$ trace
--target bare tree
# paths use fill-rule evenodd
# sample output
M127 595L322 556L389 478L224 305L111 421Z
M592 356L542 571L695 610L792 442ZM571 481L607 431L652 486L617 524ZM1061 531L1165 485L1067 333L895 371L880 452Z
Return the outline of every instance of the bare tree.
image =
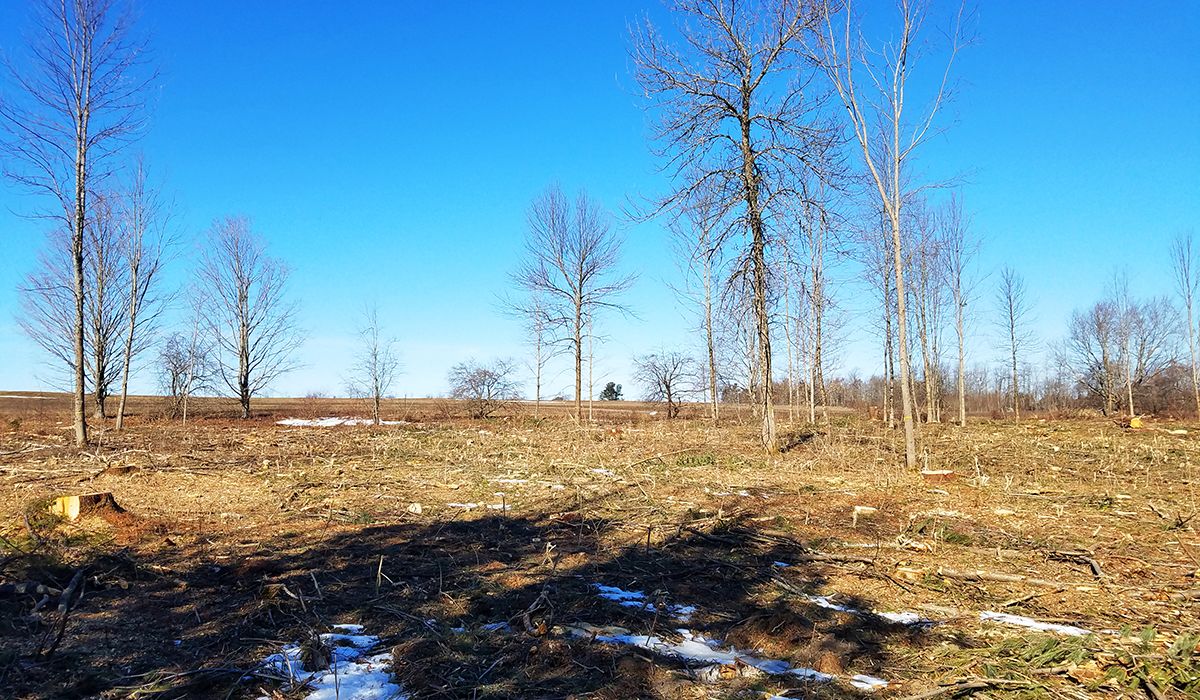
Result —
M970 269L978 249L978 244L971 236L969 218L964 214L961 197L953 195L938 215L938 224L943 251L942 261L954 311L954 321L957 344L957 379L958 425L966 426L966 333L967 307L971 300L975 283L970 277Z
M142 126L142 92L152 77L137 77L145 54L144 43L135 34L130 14L111 0L40 0L36 5L35 30L30 32L29 63L22 66L8 65L13 88L0 102L0 121L5 137L0 145L6 156L6 174L17 184L54 202L41 216L56 221L69 240L69 267L74 314L72 319L74 388L73 405L76 446L87 444L85 400L85 230L94 218L90 198L109 173L111 158Z
M921 54L917 49L926 19L927 5L919 0L897 0L900 22L898 38L882 50L872 49L861 35L852 0L825 0L824 28L814 49L844 106L867 171L888 224L896 305L896 338L899 357L906 463L910 469L917 465L916 430L914 423L904 271L905 259L902 236L905 204L910 193L905 186L910 160L934 132L933 124L949 93L951 68L963 41L963 23L965 8L961 5L951 30L949 54L934 95L914 120L906 110L908 82ZM868 77L865 90L858 78L865 72ZM844 20L839 27L834 24L839 11Z
M826 167L825 155L837 136L824 121L823 104L812 87L810 73L795 77L809 65L800 51L802 36L819 26L820 4L806 0L774 0L748 4L733 0L677 0L672 6L679 41L673 45L648 20L634 35L633 57L638 82L659 113L655 138L664 166L676 184L675 191L658 204L658 209L685 206L699 189L711 192L715 199L713 219L727 222L714 244L721 247L736 234L748 233L748 242L737 254L737 273L748 278L755 337L752 346L757 356L751 364L757 373L757 410L762 422L761 439L767 450L776 450L776 430L773 406L769 263L770 221L793 192L797 173Z
M198 318L193 315L190 330L186 333L176 331L167 337L159 352L159 366L161 387L169 399L171 417L180 417L185 425L188 415L190 397L200 392L212 389L217 373L212 356L214 347L204 336Z
M664 403L667 413L667 417L672 419L678 417L681 402L690 389L687 384L694 376L694 360L685 353L678 351L663 351L634 358L635 378L646 387L645 400Z
M169 214L157 193L148 184L144 164L138 161L130 187L122 199L120 245L123 261L126 267L126 329L122 358L120 398L115 427L119 432L123 427L131 370L135 358L151 346L158 321L170 298L161 291L161 279L168 252L174 241L168 230Z
M215 346L215 360L220 380L239 402L243 419L250 417L250 399L261 392L273 381L296 366L293 356L302 340L295 322L295 306L286 297L287 268L282 262L268 255L263 241L252 232L249 220L243 217L233 217L213 222L196 274L202 321Z
M546 369L551 360L562 353L566 349L559 334L562 325L552 318L543 293L539 291L533 291L524 299L518 302L508 301L504 304L508 311L522 320L526 334L526 343L533 355L526 364L534 375L534 416L539 417Z
M90 384L95 416L103 419L107 402L121 365L121 334L127 309L126 269L122 261L118 227L109 198L97 196L93 198L93 216L85 230L84 251L84 354L82 372L85 378L85 391ZM74 282L70 263L72 254L70 237L60 230L48 236L48 248L40 258L38 270L31 274L20 291L23 314L18 322L26 334L61 363L71 377L78 376L75 353Z
M495 360L486 364L480 363L472 359L454 366L449 373L449 381L452 398L469 403L472 417L481 419L489 417L513 401L520 399L520 385L512 378L516 368L510 360Z
M1068 327L1069 332L1062 364L1071 367L1078 382L1100 400L1105 415L1112 415L1116 398L1116 388L1119 375L1117 329L1119 314L1110 300L1102 300L1083 312L1077 311L1073 313Z
M1200 419L1200 359L1197 354L1195 307L1197 288L1200 283L1200 276L1196 268L1195 247L1192 232L1177 235L1172 243L1170 253L1177 293L1183 305L1189 349L1189 363L1192 387L1197 416Z
M527 216L526 257L514 275L514 283L532 297L538 298L542 304L547 329L565 330L565 342L574 356L575 376L575 412L577 420L582 420L584 343L591 335L588 331L589 322L603 309L625 310L618 302L618 296L632 285L633 277L618 272L621 240L612 229L606 213L582 191L573 205L557 186L551 186L532 203Z
M724 262L720 247L714 244L719 237L715 230L722 224L714 219L715 203L709 193L699 189L696 194L694 203L681 207L680 216L671 222L670 226L683 268L684 286L675 290L678 296L698 310L699 329L704 333L705 355L703 384L710 407L710 419L715 422L719 419L720 405L718 390L719 380L717 338L714 313L719 302L717 286L723 271Z
M1133 403L1130 399L1167 372L1176 362L1175 343L1178 320L1176 312L1167 299L1159 297L1142 302L1131 300L1123 307L1115 299L1115 293L1082 312L1076 311L1072 316L1062 364L1068 366L1078 382L1098 400L1105 415L1114 415L1121 402L1121 389L1124 389L1126 410Z
M1025 284L1023 278L1010 267L1005 267L1001 272L999 286L997 292L997 303L999 315L998 326L1004 335L1009 355L1011 374L1010 394L1011 398L1011 407L1015 420L1020 421L1020 391L1018 358L1032 345L1032 336L1028 326L1030 319L1030 307Z
M360 345L347 386L352 396L367 398L370 402L374 425L381 425L381 402L390 390L401 369L400 359L395 349L396 340L385 335L378 316L378 304L372 304L364 307L358 331Z

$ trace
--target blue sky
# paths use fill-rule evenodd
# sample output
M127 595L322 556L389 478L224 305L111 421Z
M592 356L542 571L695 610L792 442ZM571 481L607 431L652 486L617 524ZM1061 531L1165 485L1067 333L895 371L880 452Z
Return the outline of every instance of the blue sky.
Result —
M446 370L462 358L521 355L520 330L496 308L520 252L527 202L553 181L570 191L583 187L614 211L636 196L666 189L647 144L648 120L633 85L627 53L629 23L645 13L664 15L657 2L399 3L234 2L142 3L162 74L153 97L150 129L138 146L178 204L180 233L192 241L217 217L244 213L293 270L292 285L308 340L301 354L305 367L277 383L275 393L340 392L352 352L356 312L365 300L376 300L407 366L396 393L422 395L444 392ZM1170 293L1167 245L1178 231L1200 228L1200 2L981 2L977 43L961 56L959 94L946 115L949 130L929 145L920 165L931 178L964 175L963 194L985 248L979 264L985 273L1008 263L1024 274L1037 309L1037 335L1046 342L1061 337L1071 310L1095 300L1115 266L1123 266L1141 295ZM631 354L693 343L677 303L664 284L674 268L662 225L619 223L627 240L626 265L641 276L626 300L638 316L606 321L595 375L629 385ZM0 234L7 251L0 261L0 390L37 389L45 386L41 354L15 327L18 283L32 267L43 236L41 224L13 216L35 204L8 185L0 187ZM877 352L857 315L872 312L849 283L844 286L851 333L837 364L869 375ZM27 23L25 2L0 5L0 50L11 53ZM994 355L986 317L991 294L984 291L973 354L982 361ZM564 370L550 388L565 391L571 379ZM188 265L179 263L173 279L184 282ZM147 370L140 386L153 386Z

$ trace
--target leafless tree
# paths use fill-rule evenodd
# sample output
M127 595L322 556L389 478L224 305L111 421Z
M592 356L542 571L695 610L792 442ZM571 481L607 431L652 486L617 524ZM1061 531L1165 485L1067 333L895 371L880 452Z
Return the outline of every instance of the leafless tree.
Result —
M120 398L115 427L119 432L123 427L131 371L135 358L151 347L158 322L169 300L162 288L162 274L169 250L175 241L169 230L169 212L156 191L148 183L145 165L139 160L135 169L130 186L121 200L119 245L125 267L125 281L128 286L125 295L127 306L125 313L127 324L122 355Z
M495 360L486 364L480 363L472 359L454 366L449 373L449 381L452 398L469 403L472 417L481 419L489 417L513 401L520 399L520 384L513 379L516 366L509 360Z
M526 364L533 374L534 380L534 416L539 417L545 378L546 368L552 360L566 350L561 333L561 325L552 317L543 292L533 291L524 298L515 302L511 300L505 302L506 310L521 319L524 327L526 343L533 355Z
M379 319L377 304L370 304L363 309L358 332L360 346L348 380L348 388L352 396L367 398L370 402L374 425L381 425L381 402L391 389L401 369L400 359L395 349L396 342L394 338L385 335Z
M902 233L905 221L904 206L910 194L906 186L910 161L934 132L934 122L949 94L951 68L964 39L963 26L965 7L961 5L949 34L949 53L933 96L913 118L907 102L908 81L920 60L919 46L927 17L927 4L918 0L897 0L900 23L896 39L881 50L871 47L862 35L852 0L824 0L824 27L812 51L820 56L825 72L843 104L866 169L888 224L895 297L906 463L910 469L917 465L916 428L914 423L904 269L905 261ZM865 86L859 78L867 75Z
M664 403L667 413L667 417L673 419L679 415L681 401L689 392L688 382L694 377L694 360L685 353L678 351L663 351L634 358L635 378L646 387L645 400Z
M240 403L242 418L250 418L250 399L261 392L278 377L296 367L294 355L302 340L295 322L295 306L286 296L287 268L283 263L267 254L265 243L252 232L249 220L243 217L233 217L213 222L196 273L201 319L215 346L215 360L220 380Z
M546 328L564 330L566 345L574 356L575 376L575 411L577 420L582 420L584 343L589 337L588 324L604 309L624 311L618 297L633 284L633 277L619 272L621 240L613 230L606 213L582 191L572 204L557 186L551 186L532 203L527 215L528 229L525 244L526 256L514 276L514 283L527 294L541 300Z
M0 147L6 157L6 174L19 185L54 202L39 215L54 221L69 241L68 271L71 278L73 348L74 394L73 400L75 441L80 447L88 442L85 402L85 230L94 218L90 198L110 173L113 155L138 132L142 124L142 93L153 76L141 76L146 47L134 30L130 12L110 0L39 0L36 5L34 30L30 32L28 64L8 64L12 87L0 101L0 124L5 132Z
M85 390L90 384L95 416L103 419L107 402L121 365L121 335L127 310L126 268L122 261L118 227L110 197L95 196L92 203L93 215L85 229L84 252L84 364ZM18 322L27 335L60 362L73 378L78 372L75 353L74 282L70 263L72 254L70 236L59 230L49 236L47 249L40 258L38 270L30 275L21 290L22 314Z
M171 417L180 417L186 425L190 398L200 392L213 389L217 374L213 356L214 347L205 337L198 318L193 316L188 333L176 331L167 337L159 352L159 366L161 387L169 399Z
M756 399L762 424L761 440L770 451L777 447L773 403L769 251L771 218L780 213L785 200L795 195L796 173L824 169L836 134L827 124L819 91L813 89L813 73L801 49L803 35L819 27L821 5L809 0L771 0L749 3L732 0L677 0L671 7L678 41L673 43L648 21L634 32L632 53L638 82L659 115L654 137L665 168L677 186L657 207L656 211L686 205L701 188L715 196L714 220L727 221L714 245L722 246L735 235L748 234L748 242L737 253L737 273L748 278L757 356L753 362L760 391Z
M1010 361L1011 377L1010 393L1011 397L1011 407L1015 420L1020 421L1020 390L1018 357L1032 346L1033 337L1029 328L1031 310L1024 279L1010 267L1006 267L1001 271L999 287L997 291L998 325L1005 338Z
M1133 404L1130 398L1161 376L1176 363L1175 342L1178 319L1176 311L1166 298L1156 298L1141 302L1131 299L1123 306L1115 300L1114 290L1110 290L1110 295L1086 310L1072 314L1063 363L1069 367L1079 383L1100 402L1105 415L1113 415L1121 402L1121 393L1125 393L1125 410Z
M1112 415L1116 398L1116 390L1119 374L1119 348L1118 335L1119 313L1110 300L1102 300L1083 312L1077 311L1073 313L1068 327L1069 333L1064 351L1068 357L1063 358L1062 363L1072 368L1078 382L1101 401L1104 415Z
M1187 334L1189 353L1189 363L1192 387L1197 416L1200 419L1200 358L1197 353L1195 306L1197 288L1200 283L1200 275L1196 268L1195 246L1192 232L1179 234L1172 243L1170 253L1177 293L1184 308L1184 320L1187 326Z
M670 225L683 268L684 286L674 291L688 304L698 310L698 326L704 336L705 350L704 379L700 384L706 388L706 397L710 405L710 419L715 422L719 419L720 410L717 332L714 314L719 310L719 281L723 275L725 262L720 247L714 244L720 236L716 232L721 223L714 218L715 204L712 197L704 189L695 192L695 201L679 208L681 213Z
M975 281L970 277L970 269L978 249L978 242L971 236L969 219L964 212L961 197L953 195L940 212L938 218L939 235L943 248L942 260L945 267L944 271L954 311L954 321L957 344L957 377L958 423L961 427L966 425L966 336L967 308L972 299Z

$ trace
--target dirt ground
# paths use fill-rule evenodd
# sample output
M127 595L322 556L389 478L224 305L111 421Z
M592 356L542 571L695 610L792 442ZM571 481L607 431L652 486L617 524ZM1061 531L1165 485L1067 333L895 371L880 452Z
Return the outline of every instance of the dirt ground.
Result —
M1150 421L1140 430L1103 420L1037 420L922 427L923 474L904 469L899 435L861 417L839 413L829 427L784 424L786 452L770 457L756 447L756 427L738 422L667 421L636 404L621 405L582 427L559 411L535 420L527 409L482 422L458 418L445 403L390 403L388 426L286 427L278 418L362 414L361 406L317 398L264 404L250 422L220 418L226 404L203 404L186 426L156 416L152 399L140 399L125 432L104 431L86 452L70 448L62 399L4 396L0 400L0 695L15 698L306 697L310 691L264 669L265 657L345 623L360 624L389 651L392 677L411 698L488 698L1045 697L1200 697L1200 642L1199 425ZM103 510L69 522L46 511L55 496L110 491L123 511ZM680 630L712 640L705 648L739 651L739 661L711 666L666 648L688 639ZM597 584L645 594L622 602L599 597ZM874 691L864 689L859 674L888 682Z

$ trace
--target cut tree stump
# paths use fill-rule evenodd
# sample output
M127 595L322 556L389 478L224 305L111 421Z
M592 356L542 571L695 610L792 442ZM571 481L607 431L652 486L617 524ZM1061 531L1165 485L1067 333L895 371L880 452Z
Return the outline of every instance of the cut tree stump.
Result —
M64 517L69 520L75 520L82 515L95 512L110 512L121 513L125 510L117 503L111 492L98 492L86 494L62 496L55 499L49 509L51 513Z

